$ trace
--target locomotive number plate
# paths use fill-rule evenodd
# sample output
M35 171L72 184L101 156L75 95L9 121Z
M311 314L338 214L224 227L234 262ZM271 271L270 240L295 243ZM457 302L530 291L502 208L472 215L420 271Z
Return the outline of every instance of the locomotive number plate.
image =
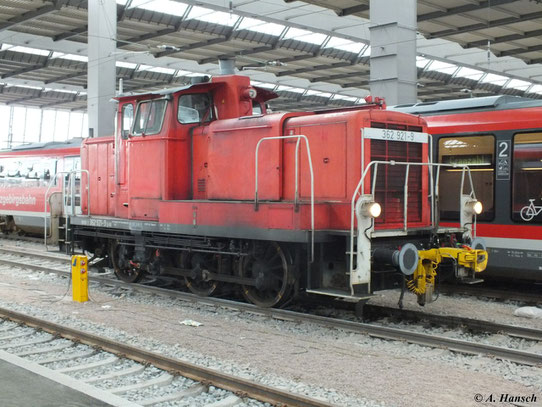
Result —
M428 134L419 132L407 131L390 129L368 128L362 128L364 138L373 139L392 141L424 143L428 143Z

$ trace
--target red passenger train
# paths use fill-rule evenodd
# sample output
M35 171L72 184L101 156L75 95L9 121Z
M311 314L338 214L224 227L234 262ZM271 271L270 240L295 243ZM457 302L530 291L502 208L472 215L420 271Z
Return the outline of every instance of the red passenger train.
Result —
M477 231L487 242L490 258L486 275L492 276L542 281L542 101L510 96L496 96L397 106L393 108L401 111L421 115L428 122L429 132L435 136L435 153L441 163L469 164L471 169L477 195L484 205L484 213L478 217ZM455 225L458 218L454 197L446 192L449 185L456 185L460 179L455 169L448 169L441 175L441 184L446 185L446 189L441 188L440 219L450 225Z
M56 212L53 216L53 225L51 229L51 216L44 211L46 193L49 199L59 199L62 195L62 189L66 179L57 180L51 184L57 173L67 173L80 170L80 147L82 139L73 139L66 142L35 143L0 151L0 227L3 233L13 232L42 233L46 221L53 241L58 239L58 223L61 212ZM59 200L59 210L63 211Z
M374 290L394 284L398 274L422 304L432 301L437 274L441 266L452 267L457 277L471 279L487 265L487 254L474 236L473 213L480 210L469 176L469 167L462 167L465 184L455 191L462 224L451 228L439 225L434 209L439 197L432 181L436 170L452 164L432 164L426 122L419 117L387 110L382 102L352 108L315 112L267 113L265 101L277 96L269 91L251 86L248 77L229 75L171 90L118 97L117 133L111 137L84 140L81 150L81 169L67 174L71 190L64 189L67 239L63 243L72 248L78 246L101 257L109 257L119 279L135 283L146 274L175 276L185 281L190 290L200 295L212 295L222 286L238 286L248 301L261 306L278 306L301 291L358 301L367 299ZM56 212L58 203L52 202L47 211ZM72 186L76 178L80 178L81 190Z

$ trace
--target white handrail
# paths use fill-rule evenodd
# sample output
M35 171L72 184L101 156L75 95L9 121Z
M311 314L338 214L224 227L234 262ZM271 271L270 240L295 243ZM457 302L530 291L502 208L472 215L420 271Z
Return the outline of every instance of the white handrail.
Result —
M314 186L314 176L313 167L308 138L304 135L289 135L287 136L283 136L265 137L260 139L257 144L255 152L255 198L254 200L255 210L258 210L259 201L258 198L258 158L259 148L262 142L268 140L291 139L295 138L297 141L295 151L295 189L294 204L296 208L299 200L298 181L298 153L300 140L303 139L306 145L311 179L311 262L314 261Z
M70 187L71 208L72 216L74 211L75 205L75 195L72 180L72 176L78 173L85 173L87 177L86 191L87 193L87 215L85 216L90 216L90 175L88 170L84 169L79 169L81 170L63 171L57 172L51 179L47 188L44 198L44 243L46 250L48 249L47 244L47 205L49 193L52 187L55 183L59 175L67 174ZM65 178L62 181L62 205L64 209L65 203L66 192L65 183Z

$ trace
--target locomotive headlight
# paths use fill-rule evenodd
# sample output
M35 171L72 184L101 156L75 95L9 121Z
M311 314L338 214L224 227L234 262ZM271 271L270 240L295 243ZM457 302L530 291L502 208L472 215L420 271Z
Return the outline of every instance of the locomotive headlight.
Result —
M370 217L376 218L380 216L382 209L380 204L376 202L373 202L368 205L367 210L368 213Z
M483 205L480 201L476 200L472 200L468 202L467 202L465 207L466 211L471 213L474 214L479 215L482 213L483 209Z
M381 214L382 209L380 204L376 202L372 201L370 201L362 204L360 210L361 208L361 214L366 217L375 218L379 217Z
M381 205L374 201L374 197L369 194L361 196L356 205L356 214L361 217L368 218L376 218L380 216L382 211Z
M476 201L473 205L473 212L478 215L480 215L481 214L483 210L483 206L481 202L480 201Z

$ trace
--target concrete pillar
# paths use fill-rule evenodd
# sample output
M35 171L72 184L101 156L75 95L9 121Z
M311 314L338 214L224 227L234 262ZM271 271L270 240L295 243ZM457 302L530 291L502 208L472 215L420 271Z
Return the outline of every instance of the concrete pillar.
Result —
M115 89L116 71L115 62L117 27L117 6L115 0L93 0L88 2L88 77L87 81L88 89L88 115L89 137L100 137L114 135L115 103L111 102L111 98L115 96Z
M375 97L384 97L388 105L392 105L417 102L416 38L417 24L417 0L370 0L370 18L371 22L370 31L371 52L370 63L370 87L371 95Z

